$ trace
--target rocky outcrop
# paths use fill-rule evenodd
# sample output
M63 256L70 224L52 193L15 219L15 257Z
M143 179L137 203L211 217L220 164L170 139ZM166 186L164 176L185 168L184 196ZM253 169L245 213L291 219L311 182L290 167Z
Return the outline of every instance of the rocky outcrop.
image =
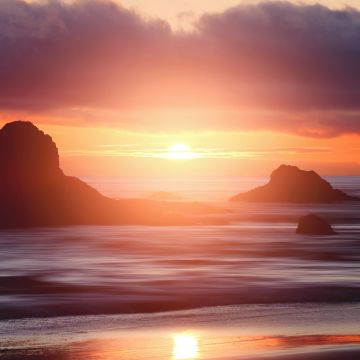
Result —
M313 214L309 214L311 215L304 216L300 218L296 232L297 234L310 235L334 235L335 233L330 224L324 219L319 216Z
M239 194L231 198L230 201L268 202L303 203L329 203L343 201L360 200L360 199L348 195L342 191L333 188L330 183L323 179L315 172L302 170L294 166L282 165L271 174L270 182L267 184L244 193Z
M189 220L188 215L195 214L202 214L211 211L208 207L200 204L189 203L164 202L148 200L115 200L102 195L96 190L77 178L65 175L59 165L58 149L50 136L45 134L30 122L16 121L6 124L0 131L0 227L5 228L9 227L50 226L92 224L143 224L162 225L185 224L200 220Z
M29 183L39 181L48 181L62 175L59 165L59 160L57 147L49 135L46 135L29 122L20 121L16 121L7 124L1 129L0 134L0 184L2 188L16 187L19 185L23 186Z

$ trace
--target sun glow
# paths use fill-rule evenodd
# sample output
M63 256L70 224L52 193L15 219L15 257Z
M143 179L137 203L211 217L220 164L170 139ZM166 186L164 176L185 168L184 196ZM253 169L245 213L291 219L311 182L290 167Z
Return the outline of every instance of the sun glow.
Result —
M198 340L195 335L184 333L186 334L179 334L174 336L173 358L176 360L184 360L197 359L199 350Z
M197 154L193 152L189 146L185 144L174 144L168 149L167 158L171 159L180 160L188 159L192 159L197 157Z

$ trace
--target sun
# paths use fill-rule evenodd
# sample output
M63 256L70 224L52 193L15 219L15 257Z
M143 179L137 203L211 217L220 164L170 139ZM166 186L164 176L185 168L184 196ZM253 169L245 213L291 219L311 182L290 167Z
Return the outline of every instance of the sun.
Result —
M174 336L173 358L176 360L185 360L196 359L198 356L199 348L198 341L197 337L191 334L186 333L184 334L178 334Z
M166 155L167 159L181 160L188 159L192 159L197 157L196 153L194 153L188 145L184 144L175 144L171 146L170 146Z

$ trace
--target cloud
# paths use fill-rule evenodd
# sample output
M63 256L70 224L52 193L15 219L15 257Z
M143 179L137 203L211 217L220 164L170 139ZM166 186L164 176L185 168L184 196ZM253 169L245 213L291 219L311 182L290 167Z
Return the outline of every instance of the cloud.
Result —
M321 5L295 5L285 2L269 2L256 5L243 5L229 9L222 13L206 14L196 20L193 32L174 32L166 22L158 20L144 20L140 15L108 1L92 0L67 3L52 1L29 3L18 0L1 0L0 6L0 109L5 112L41 114L49 117L56 115L70 122L81 120L96 123L111 123L120 127L167 130L188 129L271 129L304 135L328 137L348 132L360 133L360 12L354 9L333 10Z

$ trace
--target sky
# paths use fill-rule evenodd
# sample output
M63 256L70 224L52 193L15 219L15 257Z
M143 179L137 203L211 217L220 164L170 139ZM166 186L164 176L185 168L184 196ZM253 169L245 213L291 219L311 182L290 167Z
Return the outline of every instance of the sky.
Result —
M206 12L220 12L226 10L227 8L234 7L240 4L255 4L263 2L263 0L170 0L117 0L117 2L146 16L151 17L156 17L166 19L175 28L189 28L189 24L193 21L200 15ZM349 7L360 8L360 4L359 0L303 0L301 1L291 0L293 3L314 4L318 3L334 9L341 9L347 6Z
M292 164L328 175L360 175L360 1L331 0L294 2L225 0L171 1L160 0L86 1L38 1L0 0L0 123L18 119L30 120L53 137L59 148L62 166L67 173L79 176L211 176L266 175L282 163ZM174 151L174 144L185 144L184 151Z

